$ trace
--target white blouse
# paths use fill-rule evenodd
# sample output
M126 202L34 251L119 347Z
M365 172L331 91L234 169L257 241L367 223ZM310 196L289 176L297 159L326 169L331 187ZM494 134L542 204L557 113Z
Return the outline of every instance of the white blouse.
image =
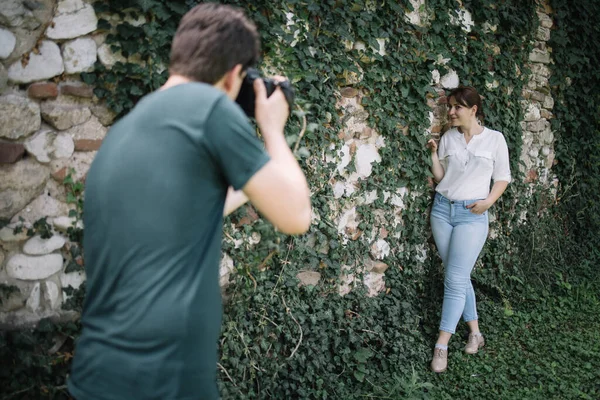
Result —
M508 149L503 133L485 128L482 133L473 136L468 145L463 134L456 128L452 128L441 137L438 147L438 157L445 172L444 176L437 186L435 190L450 200L466 200L485 199L489 194L491 181L511 181Z

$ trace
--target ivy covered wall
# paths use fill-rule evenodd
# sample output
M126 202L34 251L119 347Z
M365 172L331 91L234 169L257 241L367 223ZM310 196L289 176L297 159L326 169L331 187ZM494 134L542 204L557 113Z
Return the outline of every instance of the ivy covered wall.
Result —
M476 86L483 95L487 126L503 132L509 145L514 181L492 211L491 236L473 275L477 293L502 303L506 316L521 303L532 299L532 285L555 282L555 269L565 258L552 252L560 239L561 225L546 225L554 203L559 203L572 174L564 168L556 180L555 160L578 158L569 145L557 144L555 136L562 116L568 115L575 94L551 82L569 77L553 73L553 58L565 37L550 40L555 13L547 2L470 0L336 1L226 1L243 8L258 25L263 45L262 72L287 75L295 85L298 102L285 133L309 178L314 214L310 232L297 238L279 234L248 205L227 219L221 269L226 305L221 343L220 384L224 398L351 398L350 393L374 392L372 383L383 376L410 375L413 366L427 363L439 318L444 274L429 231L428 214L433 190L426 141L444 132L446 92L460 84ZM42 17L47 27L37 29L39 38L55 44L65 68L67 55L78 54L87 62L83 70L53 72L51 76L17 79L9 73L0 98L0 107L12 107L16 97L36 119L35 104L44 127L15 137L4 135L1 146L20 149L18 155L0 167L0 176L23 176L22 168L38 168L28 194L31 201L6 214L0 253L4 298L2 314L5 324L16 324L14 315L24 315L26 323L50 316L72 318L64 309L79 306L83 290L72 292L83 280L80 236L81 179L114 116L126 113L140 97L159 87L166 79L170 39L182 14L198 2L157 0L118 2L62 0L45 2L54 12ZM51 235L63 237L65 243L49 252L62 255L62 264L48 276L24 280L8 272L24 257L36 257L24 250L31 239L47 245ZM68 15L85 10L85 22L96 21L92 30L69 33L69 37L52 37L61 13ZM21 49L2 62L10 73L30 54ZM60 336L63 344L73 340L78 326L70 324ZM0 23L18 38L22 22ZM555 99L568 91L571 99L555 112ZM57 297L49 297L48 280L58 287ZM57 150L64 142L73 147L67 155ZM34 60L45 49L36 46L29 59ZM558 20L570 18L571 11L560 11ZM39 203L35 217L24 211ZM80 277L71 286L63 276ZM536 235L548 236L544 243L535 242ZM48 201L60 208L43 207ZM88 47L75 46L75 38ZM558 1L561 10L569 6Z

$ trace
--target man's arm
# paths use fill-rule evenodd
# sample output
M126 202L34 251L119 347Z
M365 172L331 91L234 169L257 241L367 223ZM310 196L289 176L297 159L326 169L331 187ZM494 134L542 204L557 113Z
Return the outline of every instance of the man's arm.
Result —
M282 92L278 87L268 99L263 81L257 78L254 83L254 87L256 94L256 119L264 139L267 151L272 159L253 175L242 189L254 206L274 225L281 231L288 234L300 234L306 232L310 226L311 214L310 193L306 179L296 159L288 145L283 134L284 128L289 112L289 108Z
M242 190L236 190L232 188L234 187L229 187L228 192L226 198L224 209L224 216L228 215L244 204L249 200Z

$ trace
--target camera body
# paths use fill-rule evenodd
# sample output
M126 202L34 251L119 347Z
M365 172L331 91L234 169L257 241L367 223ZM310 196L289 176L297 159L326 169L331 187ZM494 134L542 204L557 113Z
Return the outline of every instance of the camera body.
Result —
M248 68L237 98L236 101L244 111L248 117L255 117L255 94L253 84L255 79L262 79L265 85L267 97L268 97L274 92L277 87L280 87L286 99L291 113L295 95L293 88L288 80L280 82L277 82L270 78L262 78L257 70L253 68Z

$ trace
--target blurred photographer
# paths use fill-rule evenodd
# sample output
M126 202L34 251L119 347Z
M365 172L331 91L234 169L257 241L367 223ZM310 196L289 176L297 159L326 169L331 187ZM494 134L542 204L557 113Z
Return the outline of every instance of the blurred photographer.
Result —
M68 385L70 393L77 399L219 399L216 381L217 349L222 313L219 277L223 217L248 200L281 231L290 234L304 233L310 225L311 209L307 182L282 133L290 111L285 97L279 87L268 98L262 78L254 80L256 120L265 142L259 140L240 106L234 102L242 85L247 68L256 63L259 53L259 36L254 25L240 10L224 5L205 3L195 7L182 18L172 44L169 79L161 89L144 97L131 112L113 126L104 141L87 175L84 212L87 290L81 320L83 327L77 346Z

